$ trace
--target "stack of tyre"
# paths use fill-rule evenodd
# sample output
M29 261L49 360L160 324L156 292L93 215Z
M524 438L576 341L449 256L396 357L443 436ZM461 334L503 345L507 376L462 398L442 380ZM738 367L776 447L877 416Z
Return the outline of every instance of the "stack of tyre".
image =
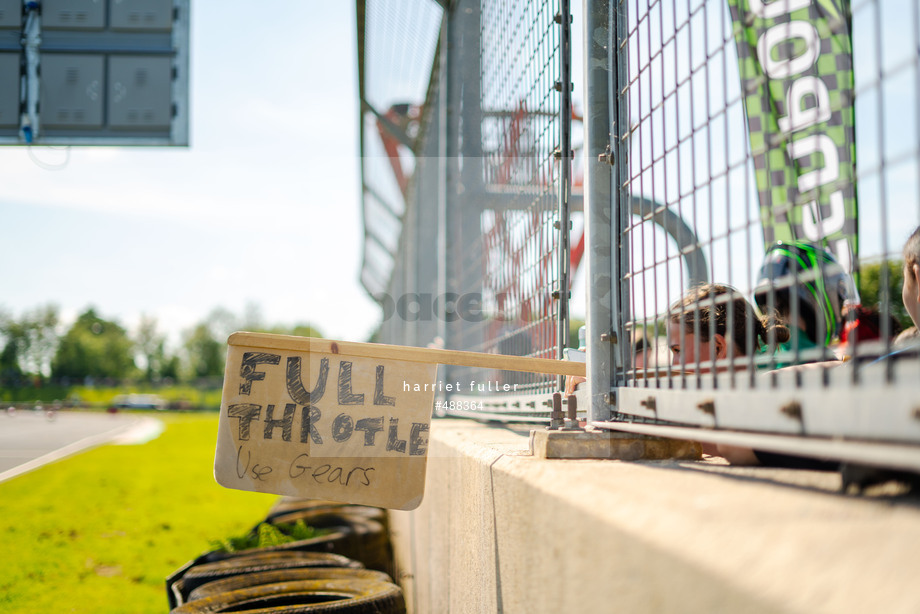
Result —
M398 614L406 611L401 589L393 581L393 562L385 509L306 499L282 498L270 510L264 522L281 525L304 521L307 525L327 531L322 536L264 548L256 548L230 553L219 551L208 552L187 563L167 578L166 584L171 614L191 614L231 612L350 613Z

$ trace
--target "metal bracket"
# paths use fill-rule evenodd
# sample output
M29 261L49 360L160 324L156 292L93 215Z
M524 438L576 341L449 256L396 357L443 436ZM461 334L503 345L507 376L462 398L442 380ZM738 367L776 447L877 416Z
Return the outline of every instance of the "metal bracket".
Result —
M606 162L609 166L614 166L615 162L613 152L609 143L608 143L604 152L598 155L598 162Z

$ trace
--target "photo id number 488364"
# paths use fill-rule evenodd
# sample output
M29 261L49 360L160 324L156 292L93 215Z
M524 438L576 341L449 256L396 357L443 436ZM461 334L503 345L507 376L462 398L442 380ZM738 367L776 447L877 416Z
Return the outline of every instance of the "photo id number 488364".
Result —
M435 401L435 410L450 411L483 411L483 404L481 401L463 400L451 400L447 401Z

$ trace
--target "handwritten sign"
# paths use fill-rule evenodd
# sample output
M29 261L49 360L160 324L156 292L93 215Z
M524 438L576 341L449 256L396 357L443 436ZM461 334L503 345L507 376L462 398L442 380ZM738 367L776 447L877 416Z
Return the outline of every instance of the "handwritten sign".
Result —
M252 333L235 333L230 337L220 413L214 473L218 484L234 489L337 501L406 510L415 509L423 498L428 440L437 362L396 359L372 344L341 343L327 340Z

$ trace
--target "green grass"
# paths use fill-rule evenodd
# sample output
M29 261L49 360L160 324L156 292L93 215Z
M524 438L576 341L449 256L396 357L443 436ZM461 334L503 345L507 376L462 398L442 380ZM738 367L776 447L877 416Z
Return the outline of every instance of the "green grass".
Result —
M225 489L215 483L212 472L217 425L217 415L155 415L166 422L166 431L152 442L135 446L103 446L0 484L0 611L8 614L46 612L160 614L168 610L164 579L185 562L210 549L210 541L242 533L263 519L276 496Z

